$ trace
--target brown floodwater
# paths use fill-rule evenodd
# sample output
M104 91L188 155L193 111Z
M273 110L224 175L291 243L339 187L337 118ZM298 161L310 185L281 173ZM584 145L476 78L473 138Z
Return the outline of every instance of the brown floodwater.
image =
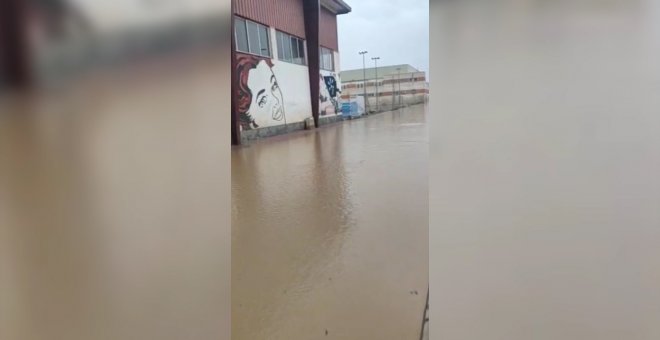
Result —
M311 131L270 138L232 150L232 338L238 340L281 339L419 339L428 285L428 139L425 104L408 108L327 126Z
M133 65L127 70L101 74L61 87L25 94L4 95L0 99L0 339L6 340L229 339L230 294L229 131L218 131L229 124L228 116L218 114L223 110L218 92L229 94L229 88L219 80L229 72L222 52L150 65Z

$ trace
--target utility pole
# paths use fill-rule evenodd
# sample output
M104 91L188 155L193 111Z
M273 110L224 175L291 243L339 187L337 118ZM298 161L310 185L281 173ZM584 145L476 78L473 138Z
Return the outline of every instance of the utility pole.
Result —
M414 103L416 90L415 86L415 82L414 78L415 74L413 73L411 73L410 82L410 89L411 99Z
M370 59L374 60L375 64L375 82L376 89L375 87L376 106L376 112L379 112L379 100L378 81L378 68L377 63L380 58L381 57L373 57Z
M368 102L366 86L366 70L365 55L369 52L367 51L362 51L358 53L363 56L363 82L364 98L365 104L364 102L365 108L365 114L368 114Z
M397 72L398 76L397 75L398 89L398 108L402 107L401 106L401 74L400 72L401 68L397 68Z
M393 75L391 75L391 83L392 87L391 94L391 106L390 110L394 110L395 104L395 91L396 89Z

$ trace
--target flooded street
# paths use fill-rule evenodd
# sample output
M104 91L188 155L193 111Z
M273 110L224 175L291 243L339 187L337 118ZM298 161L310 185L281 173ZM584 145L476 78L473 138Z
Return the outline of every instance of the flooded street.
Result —
M397 111L384 113L361 119L325 126L319 129L270 138L232 150L232 338L238 340L285 339L419 339L428 286L428 149L425 105L418 105Z

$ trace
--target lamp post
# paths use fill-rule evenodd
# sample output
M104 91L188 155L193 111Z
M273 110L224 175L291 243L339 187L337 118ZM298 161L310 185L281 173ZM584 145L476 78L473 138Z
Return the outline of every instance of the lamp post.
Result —
M396 68L397 72L398 76L397 75L398 91L398 108L402 107L401 106L401 74L400 72L401 68Z
M415 100L416 89L415 84L415 74L413 73L411 73L410 82L410 89L409 89L411 96L410 100L413 101Z
M367 110L368 105L368 101L366 87L366 72L365 55L369 52L367 51L362 51L358 53L363 56L363 84L364 96L365 104L364 102L365 108L365 114L368 114L368 108Z
M377 63L380 58L381 57L373 57L370 59L374 60L375 64L375 84L376 88L375 88L376 108L376 112L379 112L379 101L378 82L378 68Z

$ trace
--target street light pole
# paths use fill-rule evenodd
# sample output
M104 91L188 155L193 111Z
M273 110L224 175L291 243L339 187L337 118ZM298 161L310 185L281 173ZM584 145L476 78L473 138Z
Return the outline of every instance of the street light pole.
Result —
M365 104L364 102L365 108L365 114L368 114L368 108L367 110L368 104L367 92L366 87L366 70L365 55L369 52L367 51L362 51L358 53L363 56L363 84L364 96Z
M409 92L410 90L411 98L410 98L413 102L415 99L416 90L415 83L415 77L414 73L411 73L410 82L410 87Z
M374 60L375 64L375 82L376 86L375 90L376 104L376 112L379 112L379 101L378 82L378 68L377 63L380 58L381 57L373 57L372 60Z
M400 109L401 105L401 77L400 68L397 68L398 76L397 82L398 82L398 106Z

